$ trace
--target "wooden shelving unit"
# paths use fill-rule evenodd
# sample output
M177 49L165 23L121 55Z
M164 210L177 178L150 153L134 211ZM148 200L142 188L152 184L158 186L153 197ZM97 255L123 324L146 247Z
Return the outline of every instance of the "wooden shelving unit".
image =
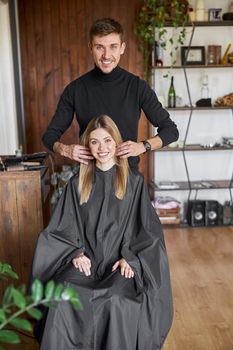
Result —
M232 64L228 64L206 65L202 64L204 65L178 65L172 66L172 69L196 69L205 68L203 69L210 68L233 68L233 66ZM154 66L151 68L156 69L171 69L171 67L169 66Z
M195 144L192 145L186 144L185 147L170 147L168 146L158 150L155 152L173 152L192 151L231 151L233 150L233 146L224 146L214 147L202 146L198 144L197 145Z
M233 26L233 21L219 20L221 21L198 21L190 22L186 23L185 27L218 27L229 26ZM167 22L166 25L166 27L173 27L173 25L169 22Z
M194 110L206 111L211 110L233 110L233 106L212 106L206 107L186 106L179 106L181 107L169 108L168 107L165 109L172 111L186 111L184 110L190 111L191 109Z
M228 179L229 180L209 180L197 181L193 181L187 182L189 181L177 181L173 182L178 186L175 188L170 188L172 187L166 188L160 188L156 182L155 184L152 180L150 184L154 191L178 191L203 190L224 189L229 188L233 189L233 181ZM207 183L211 185L211 187L206 187L208 186L203 185L203 183Z
M189 169L186 158L186 152L196 152L232 151L233 150L233 146L221 144L220 145L206 146L199 144L188 144L187 139L190 128L192 118L196 111L199 112L200 117L202 112L209 111L228 110L232 112L232 121L233 119L233 106L220 106L198 107L192 105L192 100L191 98L192 94L189 87L188 74L190 69L200 70L201 69L226 69L230 71L233 67L233 64L201 65L199 64L195 65L183 64L185 65L165 66L155 66L151 68L154 70L170 70L171 68L177 70L183 70L186 84L189 101L187 105L174 108L166 108L167 110L172 112L177 111L186 111L189 113L181 113L182 118L188 118L183 145L182 147L171 147L167 146L155 152L181 152L183 156L183 160L187 177L187 181L173 181L176 186L167 188L163 186L163 188L160 187L155 178L155 182L151 181L150 186L150 190L156 192L164 191L165 193L177 191L187 191L187 201L189 201L192 191L209 190L228 189L230 196L232 202L233 200L232 194L233 190L233 172L230 179L214 180L204 179L200 181L192 181L191 177L189 173ZM185 26L192 27L192 31L188 47L191 47L194 32L196 27L233 27L233 21L204 21L190 23ZM172 27L172 24L167 23L166 27ZM231 131L230 135L232 135Z

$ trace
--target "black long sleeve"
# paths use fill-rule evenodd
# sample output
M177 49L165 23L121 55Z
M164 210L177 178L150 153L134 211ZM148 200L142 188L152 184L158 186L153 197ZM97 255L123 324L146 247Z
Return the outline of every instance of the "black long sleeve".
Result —
M152 90L146 82L140 79L140 102L141 108L144 112L147 118L151 123L153 125L158 128L157 130L158 134L161 139L163 143L163 147L167 145L172 142L176 141L178 139L179 133L175 123L171 119L169 113L163 108L161 104L158 100L156 93Z
M75 114L80 127L80 134L83 133L88 123L93 117L97 117L101 114L106 114L114 120L118 127L122 135L124 141L128 140L137 141L138 129L138 124L142 109L147 118L154 126L158 128L158 134L162 140L164 146L178 139L178 131L176 125L171 119L168 113L160 104L155 93L145 81L121 68L117 66L110 74L103 74L96 66L94 69L69 84L65 89L58 104L56 112L43 136L43 142L46 147L52 150L54 142L58 141L63 133L67 130L71 123ZM130 160L137 163L138 159Z

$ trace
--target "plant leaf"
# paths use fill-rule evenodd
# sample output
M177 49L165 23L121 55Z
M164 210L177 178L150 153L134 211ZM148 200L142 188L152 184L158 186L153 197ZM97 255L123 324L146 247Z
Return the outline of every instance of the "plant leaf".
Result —
M6 320L6 315L4 310L2 309L0 309L0 324Z
M45 298L49 300L51 300L52 299L55 288L55 285L54 281L50 281L46 284L45 291Z
M71 298L70 301L73 307L77 310L82 310L83 308L83 307L79 299L77 298Z
M17 279L19 278L17 274L15 274L17 273L13 271L11 265L5 263L1 263L0 268L0 273L7 276Z
M52 302L45 302L44 304L46 307L53 308L55 309L57 305L58 304L54 301Z
M37 320L40 320L42 317L42 312L39 310L35 308L34 308L27 310L27 313L31 316Z
M7 343L16 344L20 343L20 339L18 335L15 331L5 330L0 330L0 342Z
M61 297L61 295L64 289L64 286L62 284L58 284L55 289L54 295L54 299L57 300L59 300Z
M16 289L14 288L12 288L12 294L15 305L21 309L25 308L26 304L26 301L22 293Z
M71 299L72 298L73 298L77 297L77 293L76 292L73 288L69 287L65 288L61 295L62 300L66 300L67 301Z
M27 320L22 318L15 318L8 322L12 325L17 328L22 329L28 331L32 331L32 327L31 323Z
M34 281L32 285L32 295L33 301L37 303L38 302L42 299L43 295L43 287L42 283L38 280L37 279L35 280Z
M24 296L26 293L26 286L27 285L23 284L17 287L18 292L19 290Z
M4 296L3 294L2 305L5 306L6 306L10 304L12 300L12 286L9 286L5 291Z
M0 350L6 350L6 349L0 346Z

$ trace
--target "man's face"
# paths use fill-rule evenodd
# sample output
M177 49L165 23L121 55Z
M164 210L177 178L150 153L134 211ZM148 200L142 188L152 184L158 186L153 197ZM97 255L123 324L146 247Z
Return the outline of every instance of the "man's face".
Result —
M125 47L125 43L121 41L120 35L116 33L112 33L104 36L94 36L91 43L89 45L94 61L96 65L102 72L107 74L111 72L118 64L120 60L120 56L124 53Z

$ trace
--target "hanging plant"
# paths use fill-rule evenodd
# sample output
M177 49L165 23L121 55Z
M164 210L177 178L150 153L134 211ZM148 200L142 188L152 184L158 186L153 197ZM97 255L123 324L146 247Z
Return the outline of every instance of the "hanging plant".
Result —
M152 52L154 48L155 39L158 41L162 49L166 50L169 45L171 49L169 53L170 57L170 66L172 67L176 62L176 52L179 47L184 44L186 33L185 25L188 20L188 9L189 5L187 0L144 0L143 4L138 14L135 30L136 34L139 39L139 48L143 55L144 77L147 81L150 81L152 64ZM176 29L177 35L173 33L169 36L167 29L168 25Z

